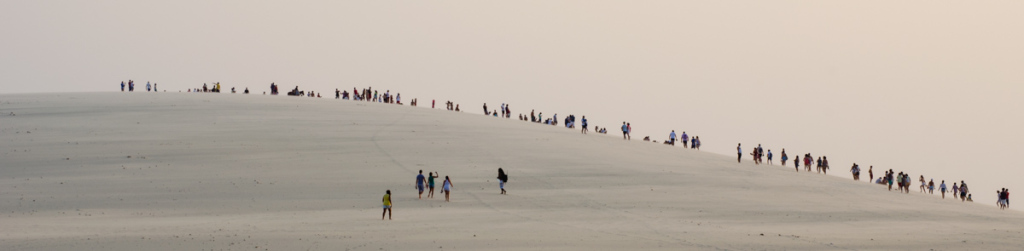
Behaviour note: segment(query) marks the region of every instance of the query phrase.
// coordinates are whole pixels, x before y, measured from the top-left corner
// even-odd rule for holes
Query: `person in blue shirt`
[[[682,134],[680,139],[684,145],[684,148],[688,147],[687,146],[687,142],[689,141],[689,137],[687,133],[684,131]]]
[[[422,195],[425,189],[424,185],[426,181],[426,179],[424,175],[422,175],[422,170],[419,170],[419,173],[416,178],[416,188],[418,189],[419,193],[419,199],[422,199]]]
[[[770,149],[767,152],[766,156],[768,160],[769,164],[772,164],[773,155]]]
[[[623,133],[623,139],[626,140],[628,139],[628,128],[625,121],[623,124],[621,128]]]
[[[123,93],[126,85],[124,81],[122,81],[121,84],[121,90]]]
[[[673,146],[676,140],[676,134],[673,129],[669,135],[670,137],[670,144]]]

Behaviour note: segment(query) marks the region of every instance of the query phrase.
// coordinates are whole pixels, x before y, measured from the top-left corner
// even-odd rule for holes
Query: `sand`
[[[329,99],[233,94],[161,93],[0,94],[0,250],[572,250],[1017,250],[1024,245],[1024,217],[1019,211],[1001,211],[985,202],[965,203],[917,193],[900,194],[866,182],[794,171],[785,167],[735,163],[735,158],[635,140],[623,141],[615,134],[601,135],[519,121],[432,109],[403,106]],[[455,186],[450,203],[437,191],[434,199],[418,199],[414,185],[417,170],[450,176]],[[387,188],[393,191],[394,219],[381,221],[381,198]],[[508,195],[500,195],[496,178],[499,166],[509,172]]]

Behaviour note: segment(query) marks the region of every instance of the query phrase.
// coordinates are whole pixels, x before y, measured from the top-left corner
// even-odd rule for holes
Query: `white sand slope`
[[[734,158],[639,141],[623,142],[617,135],[581,134],[577,131],[497,118],[412,107],[328,99],[232,94],[154,93],[99,93],[0,95],[0,250],[521,250],[525,249],[608,250],[1018,250],[1024,247],[1024,216],[1019,212],[917,194],[901,194],[862,182],[794,171],[790,168],[736,164]],[[456,186],[449,204],[438,191],[433,199],[417,200],[413,177],[420,169],[450,176]],[[388,188],[394,193],[394,220],[381,220],[381,197]],[[500,195],[495,178],[500,166],[509,172],[508,195]]]

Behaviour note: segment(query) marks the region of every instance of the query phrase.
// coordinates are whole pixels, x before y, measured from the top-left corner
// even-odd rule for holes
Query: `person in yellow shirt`
[[[392,209],[391,211],[392,206],[391,195],[391,191],[387,190],[385,195],[383,197],[383,206],[382,221],[384,218],[384,214],[387,214],[389,220],[391,219],[391,215]]]

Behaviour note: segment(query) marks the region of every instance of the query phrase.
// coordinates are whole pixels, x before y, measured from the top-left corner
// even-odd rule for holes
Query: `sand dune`
[[[616,250],[931,250],[1019,250],[1024,244],[1024,217],[1019,212],[912,193],[901,194],[861,182],[800,172],[777,166],[736,164],[734,158],[639,141],[624,142],[615,135],[581,135],[578,131],[511,120],[422,108],[337,100],[236,94],[152,93],[0,94],[0,250],[521,250],[525,249]],[[438,192],[436,198],[418,200],[413,181],[418,169],[451,177],[455,186],[450,203]],[[381,221],[380,199],[388,188],[394,193],[394,219]],[[500,195],[495,179],[499,166],[509,172],[508,195]]]

